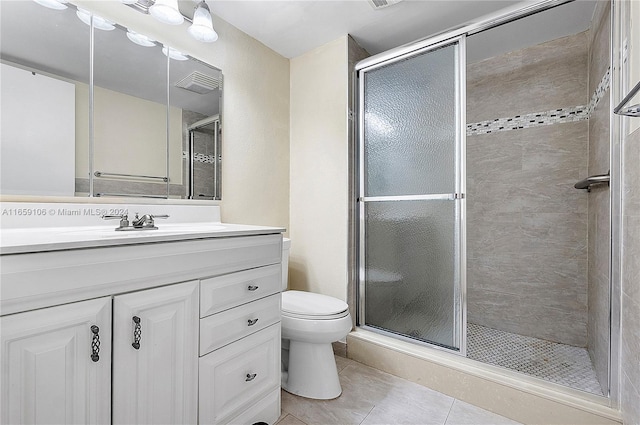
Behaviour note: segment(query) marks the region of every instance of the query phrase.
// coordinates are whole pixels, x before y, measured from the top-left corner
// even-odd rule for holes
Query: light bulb
[[[188,29],[189,34],[195,39],[202,42],[214,42],[218,39],[218,35],[213,28],[211,14],[208,6],[204,0],[202,0],[195,9],[192,25]]]
[[[66,3],[68,2],[65,0],[33,0],[37,3],[48,8],[58,10],[63,10],[67,8]]]
[[[127,30],[127,38],[134,43],[144,47],[150,47],[155,46],[155,41],[148,37],[142,34],[137,33],[131,30]]]
[[[156,0],[154,4],[149,8],[149,13],[155,18],[161,22],[172,25],[179,25],[183,23],[184,18],[180,12],[179,12],[177,0]]]
[[[188,57],[184,55],[180,52],[175,49],[165,46],[162,49],[163,54],[171,59],[182,61],[188,60]]]
[[[103,18],[99,16],[93,15],[93,24],[94,28],[101,30],[110,31],[116,28],[114,23]],[[88,25],[91,25],[91,13],[83,9],[78,8],[76,14],[81,21]]]

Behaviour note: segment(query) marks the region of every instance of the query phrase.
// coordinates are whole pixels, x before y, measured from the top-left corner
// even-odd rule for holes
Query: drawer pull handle
[[[95,325],[92,325],[90,329],[93,334],[92,338],[91,347],[92,349],[91,358],[93,362],[98,362],[99,360],[100,343],[99,334],[99,327]]]
[[[250,285],[246,288],[250,291],[256,291],[259,287],[254,285]]]
[[[253,373],[254,374],[247,374],[246,377],[245,381],[248,382],[254,380],[256,378],[257,374]]]
[[[141,319],[137,316],[133,316],[132,319],[134,323],[134,329],[133,333],[134,341],[132,344],[132,347],[137,350],[140,348],[141,332],[141,324],[140,326]]]
[[[252,326],[256,324],[257,323],[259,319],[257,318],[253,319],[248,319],[248,326]]]

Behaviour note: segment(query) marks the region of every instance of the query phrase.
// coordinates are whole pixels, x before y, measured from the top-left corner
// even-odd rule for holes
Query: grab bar
[[[169,178],[167,177],[158,176],[136,175],[128,174],[112,173],[108,173],[99,171],[95,171],[94,174],[97,177],[130,177],[137,178],[156,179],[161,180],[164,182],[168,182]]]
[[[596,175],[588,177],[576,183],[574,186],[577,189],[585,189],[590,193],[591,186],[599,184],[605,184],[609,185],[610,179],[610,174],[609,170],[606,174],[600,175]]]
[[[137,194],[115,193],[96,193],[96,197],[110,196],[121,197],[126,197],[145,198],[164,199],[168,199],[168,197],[163,195],[155,195]]]
[[[613,113],[620,115],[624,115],[634,117],[640,117],[640,104],[637,104],[625,107],[628,102],[640,91],[640,80],[631,90],[620,103],[619,105],[614,108]]]

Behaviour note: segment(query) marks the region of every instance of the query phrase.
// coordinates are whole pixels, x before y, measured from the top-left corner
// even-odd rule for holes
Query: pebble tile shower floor
[[[506,332],[489,328],[468,322],[467,329],[467,357],[485,363],[503,367],[576,389],[599,395],[603,394],[588,353],[586,349]]]

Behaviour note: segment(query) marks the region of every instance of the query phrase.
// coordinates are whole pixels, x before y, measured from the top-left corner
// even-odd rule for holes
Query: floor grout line
[[[365,416],[361,422],[360,420],[360,422],[359,424],[365,423],[364,422],[367,418],[367,416],[368,418],[374,409],[375,409],[376,405],[374,404],[367,414]]]
[[[447,425],[446,424],[448,420],[454,405],[457,399],[455,398],[454,397],[450,407],[444,422],[443,421],[443,425]]]

